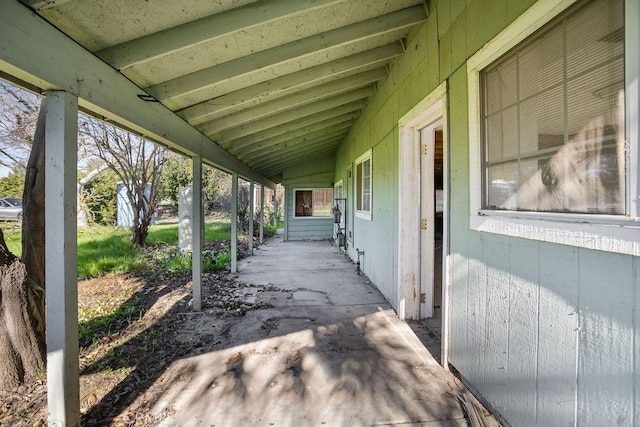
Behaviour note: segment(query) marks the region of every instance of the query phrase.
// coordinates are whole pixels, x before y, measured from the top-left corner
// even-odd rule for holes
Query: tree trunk
[[[27,272],[24,264],[17,259],[7,248],[2,231],[0,230],[0,366],[0,388],[7,390],[15,387],[26,380],[33,378],[44,371],[45,361],[44,331],[39,329],[39,325],[43,321],[43,317],[39,317],[41,304],[43,297],[43,290],[35,284],[27,280]]]
[[[22,251],[23,263],[8,251],[3,235],[0,231],[0,388],[10,389],[42,372],[45,365],[45,331],[44,288],[45,281],[44,244],[44,104],[40,110],[33,145],[28,164],[23,198]]]
[[[29,160],[27,164],[27,170],[23,197],[22,252],[22,260],[26,267],[29,278],[44,288],[45,280],[45,256],[44,252],[45,244],[45,139],[45,127],[44,112],[45,108],[44,103],[41,107]]]

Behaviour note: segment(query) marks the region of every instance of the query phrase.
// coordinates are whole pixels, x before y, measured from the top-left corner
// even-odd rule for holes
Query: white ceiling
[[[403,40],[412,28],[426,18],[427,8],[424,0],[216,0],[20,0],[52,24],[121,73],[190,124],[261,175],[276,182],[280,181],[282,171],[306,158],[319,158],[333,154],[376,89],[376,82],[386,78],[390,61],[403,53]]]

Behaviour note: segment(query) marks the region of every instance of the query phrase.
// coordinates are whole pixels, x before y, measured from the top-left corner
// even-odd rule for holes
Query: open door
[[[420,130],[420,228],[420,318],[428,318],[441,319],[442,295],[442,256],[443,222],[443,139],[442,120],[440,119]]]

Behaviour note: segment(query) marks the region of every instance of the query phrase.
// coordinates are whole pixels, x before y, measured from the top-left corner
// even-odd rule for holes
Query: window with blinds
[[[356,192],[356,214],[362,218],[371,219],[372,180],[371,157],[371,149],[355,160],[356,168]]]
[[[626,197],[624,102],[624,0],[594,0],[580,3],[481,72],[483,163],[484,180],[483,205],[485,209],[625,215]]]

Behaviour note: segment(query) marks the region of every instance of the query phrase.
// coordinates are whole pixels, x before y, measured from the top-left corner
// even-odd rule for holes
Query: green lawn
[[[20,256],[22,247],[21,240],[21,228],[11,222],[0,222],[0,228],[3,232],[5,241],[9,250],[15,255]]]
[[[142,248],[132,248],[129,242],[129,229],[120,227],[93,226],[91,227],[78,229],[78,278],[95,277],[110,273],[118,273],[139,270],[145,266]],[[176,223],[150,226],[147,245],[176,245],[178,241],[178,229]],[[205,241],[224,241],[230,238],[230,222],[219,221],[205,224]],[[19,257],[21,253],[21,229],[11,224],[0,224],[10,251]],[[190,255],[188,261],[190,269]]]

